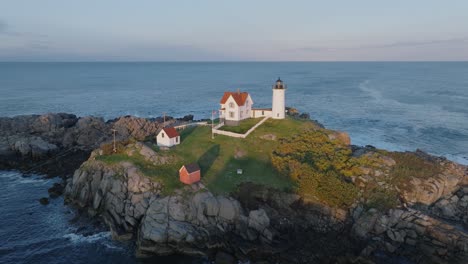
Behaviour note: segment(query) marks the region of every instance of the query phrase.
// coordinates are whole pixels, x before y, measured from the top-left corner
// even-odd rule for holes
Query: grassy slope
[[[211,127],[192,127],[181,131],[181,144],[168,150],[155,150],[161,155],[174,157],[175,161],[171,164],[155,166],[148,162],[138,155],[130,157],[124,154],[116,154],[97,157],[97,159],[109,163],[117,163],[123,161],[129,161],[136,165],[144,174],[164,184],[166,193],[169,193],[182,186],[178,179],[178,170],[184,164],[195,162],[199,164],[202,170],[202,181],[213,193],[228,193],[234,190],[239,183],[246,182],[252,182],[287,191],[293,187],[293,182],[288,176],[280,175],[272,166],[270,156],[272,152],[279,144],[278,140],[261,139],[266,134],[275,135],[277,139],[283,137],[299,133],[305,128],[314,126],[312,122],[287,118],[283,120],[268,120],[259,127],[245,139],[240,139],[219,135],[211,139]],[[238,168],[243,169],[243,174],[238,176],[236,172]]]
[[[253,182],[280,189],[290,189],[294,183],[287,177],[279,174],[273,169],[270,160],[270,155],[273,149],[278,145],[278,141],[267,140],[260,137],[266,134],[274,134],[278,138],[294,133],[298,133],[305,127],[313,125],[309,122],[290,119],[283,120],[269,120],[264,123],[245,139],[240,139],[219,135],[211,139],[210,127],[200,127],[188,129],[181,131],[181,144],[174,148],[168,151],[160,151],[166,155],[173,155],[179,158],[172,166],[172,172],[168,171],[168,173],[177,175],[177,171],[183,163],[198,162],[202,170],[202,180],[211,191],[218,193],[226,193],[234,190],[237,185],[242,182]],[[237,175],[236,171],[240,167],[243,171],[243,175]],[[241,157],[236,158],[236,154]]]

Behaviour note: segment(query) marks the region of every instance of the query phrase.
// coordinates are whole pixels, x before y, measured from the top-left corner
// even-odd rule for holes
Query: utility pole
[[[115,129],[111,129],[113,133],[113,151],[115,154],[117,150],[116,147],[116,132],[117,130]]]
[[[163,112],[163,127],[165,127],[166,117],[166,112]]]
[[[214,111],[212,111],[211,114],[211,120],[212,134],[212,139],[214,139]]]

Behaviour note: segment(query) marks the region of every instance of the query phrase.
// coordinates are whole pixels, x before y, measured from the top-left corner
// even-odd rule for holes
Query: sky
[[[397,0],[387,1],[365,0],[331,0],[327,1],[299,0],[284,1],[266,0],[191,0],[166,1],[146,0],[131,1],[125,0],[0,0],[0,61],[448,61],[468,61],[468,0]]]

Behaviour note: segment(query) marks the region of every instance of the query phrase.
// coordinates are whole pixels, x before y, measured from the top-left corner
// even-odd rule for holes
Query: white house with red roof
[[[251,117],[252,111],[253,100],[247,92],[242,92],[241,93],[239,89],[237,92],[225,92],[223,96],[220,101],[220,119],[223,120],[226,125],[238,125],[240,121]]]
[[[180,136],[176,129],[173,127],[166,127],[161,129],[161,130],[157,135],[156,139],[157,141],[157,145],[161,147],[172,147],[172,146],[180,144]]]
[[[240,92],[240,89],[236,92],[225,92],[220,101],[220,119],[225,125],[238,126],[240,121],[248,118],[269,117],[276,119],[285,119],[285,94],[286,86],[280,78],[278,79],[272,88],[273,93],[272,98],[272,108],[252,108],[253,104],[253,101],[248,92]]]

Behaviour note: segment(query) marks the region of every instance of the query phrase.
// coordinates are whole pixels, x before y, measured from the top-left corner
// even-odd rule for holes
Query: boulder
[[[266,213],[263,209],[258,209],[260,210],[256,210],[250,211],[248,221],[248,226],[253,229],[261,233],[270,225],[270,220]]]
[[[62,184],[58,183],[54,183],[52,187],[48,189],[49,196],[52,198],[56,198],[63,194],[64,188],[64,186]]]
[[[16,141],[12,144],[11,149],[19,153],[23,156],[30,156],[34,158],[39,158],[47,155],[57,150],[59,148],[55,145],[50,143],[39,137],[24,137],[26,138],[21,138]]]
[[[232,255],[222,251],[218,251],[216,254],[215,260],[215,264],[235,264],[237,263],[235,258]]]
[[[41,198],[39,200],[40,204],[44,205],[48,205],[49,203],[49,199],[46,197]]]
[[[145,118],[141,118],[130,116],[125,116],[114,120],[113,128],[117,130],[117,136],[120,138],[130,138],[128,137],[134,138],[138,140],[144,140],[149,137],[154,137],[157,133],[160,127],[159,123]]]
[[[217,198],[218,199],[219,207],[219,217],[224,220],[227,221],[231,222],[235,220],[239,216],[240,212],[240,206],[239,202],[231,198],[223,197],[222,196]]]

